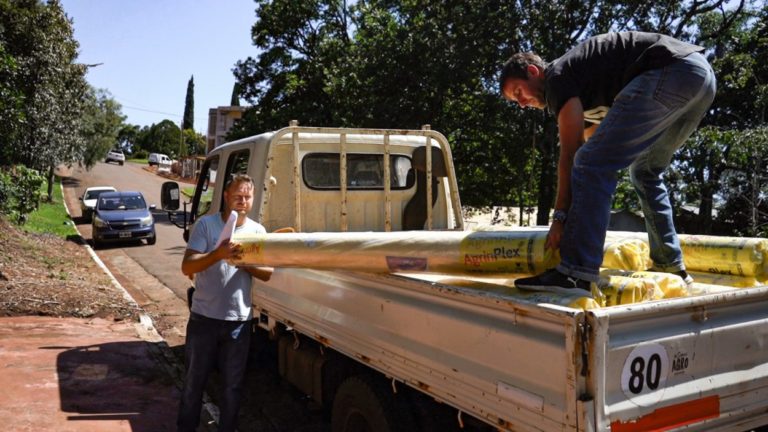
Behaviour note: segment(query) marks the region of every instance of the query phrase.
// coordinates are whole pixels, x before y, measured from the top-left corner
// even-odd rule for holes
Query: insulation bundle
[[[261,234],[236,234],[231,241],[242,244],[244,253],[240,259],[232,262],[238,264],[374,272],[419,272],[453,274],[538,274],[559,264],[559,254],[545,248],[547,230],[520,229],[503,231],[440,231],[283,233]],[[745,238],[680,235],[686,268],[691,272],[704,272],[718,275],[721,279],[725,275],[736,276],[733,286],[753,286],[768,280],[768,240],[760,238]],[[646,233],[608,232],[605,243],[603,267],[631,271],[643,271],[651,267]],[[683,288],[668,288],[665,297],[686,295]]]
[[[243,253],[240,259],[231,261],[237,265],[259,265],[279,267],[302,267],[318,269],[363,271],[368,272],[422,272],[456,274],[491,273],[518,273],[533,274],[542,272],[556,265],[560,257],[550,250],[545,250],[546,231],[521,230],[517,231],[417,231],[387,232],[350,232],[342,233],[328,232],[304,233],[236,234],[231,240],[242,245]]]
[[[711,236],[679,234],[679,238],[686,268],[690,272],[697,272],[736,277],[736,281],[742,286],[747,286],[752,277],[759,283],[768,281],[768,239],[760,238]],[[606,245],[624,242],[631,240],[644,242],[647,247],[637,249],[643,256],[636,258],[638,263],[645,263],[646,267],[628,268],[631,266],[622,267],[626,270],[644,270],[651,267],[652,263],[649,256],[647,233],[625,232],[608,232],[606,238]],[[614,265],[607,265],[603,267],[620,268]]]
[[[691,291],[689,286],[680,276],[669,273],[662,272],[642,271],[632,271],[612,269],[602,269],[600,273],[601,278],[609,279],[612,277],[620,277],[637,279],[651,281],[660,289],[662,298],[686,297],[690,295]]]
[[[740,277],[753,277],[761,282],[768,281],[768,239],[687,235],[680,235],[681,246],[686,266],[689,270],[724,275],[728,275]]]
[[[514,279],[497,280],[480,280],[464,278],[445,278],[437,281],[438,283],[453,286],[476,289],[492,293],[501,294],[507,297],[512,297],[523,302],[535,304],[544,303],[584,310],[593,309],[601,307],[600,302],[589,296],[583,290],[574,290],[574,293],[569,295],[556,293],[544,292],[537,292],[521,290],[514,287]]]

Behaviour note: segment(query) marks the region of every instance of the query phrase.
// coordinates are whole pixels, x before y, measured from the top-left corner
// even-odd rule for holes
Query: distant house
[[[627,209],[622,209],[620,210],[615,210],[611,211],[610,222],[609,220],[608,230],[615,231],[645,232],[646,231],[644,219],[642,212],[634,212]]]
[[[219,106],[218,108],[209,108],[209,116],[207,138],[207,153],[226,142],[226,136],[229,131],[242,116],[247,107],[235,106]]]

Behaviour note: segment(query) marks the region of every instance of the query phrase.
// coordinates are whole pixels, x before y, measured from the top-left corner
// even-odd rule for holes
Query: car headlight
[[[108,227],[108,223],[103,220],[97,216],[93,216],[93,226],[94,226],[98,228],[104,228]]]
[[[150,215],[146,217],[141,219],[140,221],[140,225],[143,227],[151,226],[153,223],[153,217],[154,216]]]

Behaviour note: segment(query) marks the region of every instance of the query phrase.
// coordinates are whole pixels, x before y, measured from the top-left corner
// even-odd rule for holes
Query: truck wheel
[[[399,402],[392,390],[383,380],[376,380],[372,377],[366,376],[353,376],[342,382],[334,398],[332,410],[331,426],[333,432],[402,432],[414,430],[413,420],[406,404]]]

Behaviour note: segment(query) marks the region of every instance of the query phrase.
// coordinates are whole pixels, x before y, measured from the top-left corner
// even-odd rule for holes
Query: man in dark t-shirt
[[[619,170],[629,167],[632,182],[638,194],[645,218],[654,270],[678,274],[690,285],[692,279],[686,272],[675,227],[668,192],[661,178],[674,154],[694,131],[711,104],[716,90],[716,81],[711,67],[701,53],[704,49],[661,34],[634,32],[601,34],[586,40],[549,64],[533,53],[516,53],[504,64],[500,80],[500,90],[505,98],[522,106],[546,110],[557,117],[560,143],[558,167],[558,188],[553,219],[547,238],[547,248],[560,249],[561,263],[555,268],[533,277],[519,279],[514,283],[521,289],[560,292],[591,292],[590,283],[597,282],[612,200]]]

